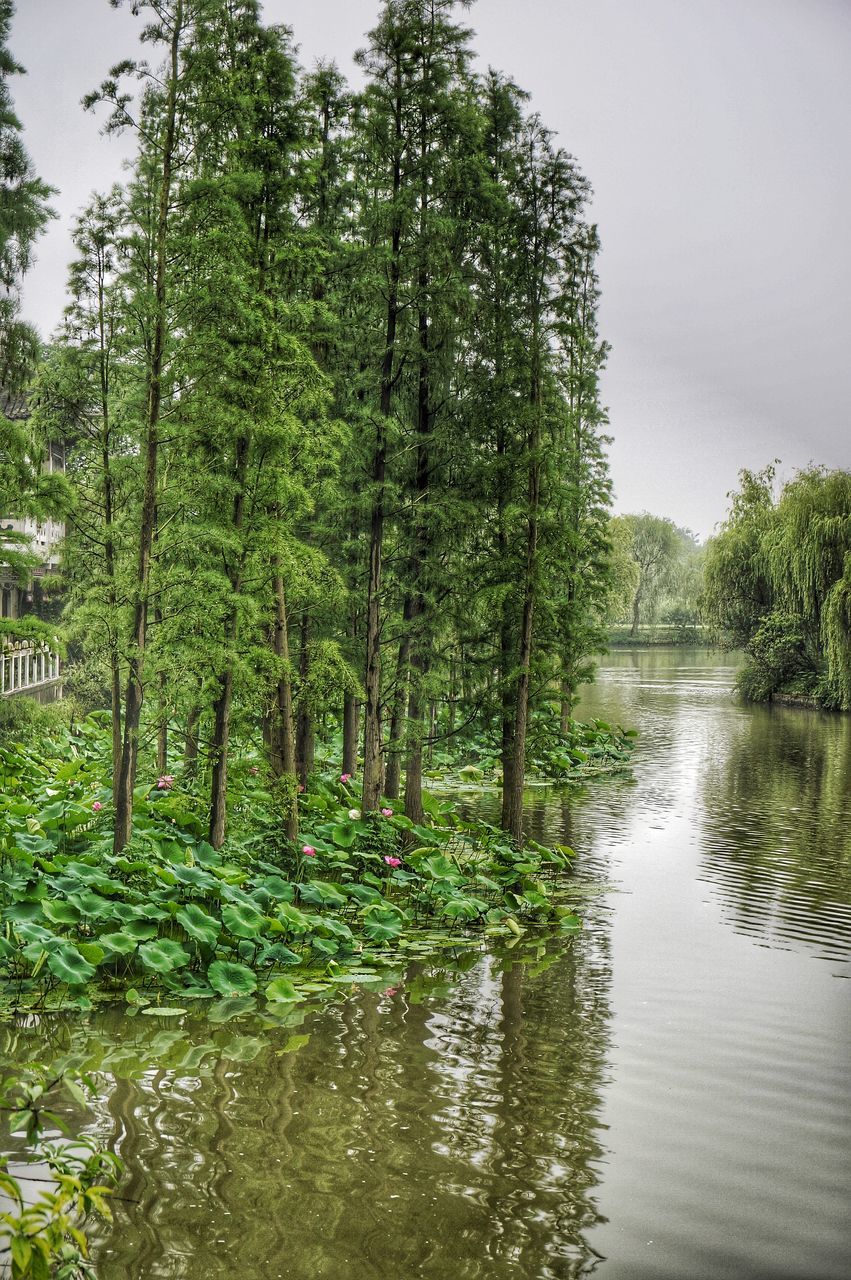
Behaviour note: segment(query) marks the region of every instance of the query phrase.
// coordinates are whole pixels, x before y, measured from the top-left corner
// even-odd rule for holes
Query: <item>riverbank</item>
[[[659,624],[642,624],[635,633],[630,625],[611,628],[608,637],[609,648],[633,648],[662,646],[669,647],[705,647],[708,643],[708,629],[698,624],[685,626],[679,626]]]

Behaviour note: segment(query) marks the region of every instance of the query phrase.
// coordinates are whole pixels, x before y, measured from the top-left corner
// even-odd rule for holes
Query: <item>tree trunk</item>
[[[406,704],[408,700],[409,670],[409,660],[411,639],[409,629],[412,612],[412,601],[409,595],[404,601],[403,612],[403,632],[399,647],[396,672],[396,684],[391,706],[391,715],[386,756],[386,772],[383,792],[389,798],[398,800],[401,790],[401,775]]]
[[[422,799],[423,733],[425,717],[425,704],[422,693],[423,682],[427,672],[427,662],[421,653],[415,655],[412,661],[412,674],[409,704],[409,722],[411,733],[405,767],[405,815],[415,823],[420,824],[424,822],[425,816]]]
[[[184,770],[187,777],[192,778],[196,777],[199,748],[199,732],[201,716],[201,708],[200,703],[196,703],[191,706],[187,718],[184,739]]]
[[[343,721],[343,747],[342,772],[354,776],[357,771],[357,748],[359,732],[360,706],[354,695],[347,692],[344,696]]]
[[[285,817],[287,837],[295,840],[298,834],[297,777],[294,742],[292,685],[289,670],[289,651],[285,588],[279,559],[276,555],[272,561],[275,604],[275,619],[273,637],[273,650],[282,667],[276,686],[276,699],[270,734],[272,770],[276,777],[289,776],[293,782],[292,803]]]
[[[369,565],[367,604],[365,698],[364,713],[364,758],[362,788],[362,808],[365,813],[378,808],[382,782],[381,723],[381,623],[380,600],[385,511],[385,486],[387,439],[387,424],[391,417],[394,383],[394,370],[401,270],[401,220],[397,209],[402,180],[403,103],[401,53],[396,58],[394,114],[395,132],[392,185],[394,214],[391,235],[391,251],[389,268],[384,351],[382,362],[379,403],[371,478],[373,495],[370,524]]]
[[[531,421],[526,444],[528,472],[526,557],[523,585],[523,597],[517,677],[514,689],[514,721],[510,747],[511,764],[503,782],[502,826],[517,842],[522,841],[523,791],[525,780],[525,756],[528,725],[533,629],[537,587],[538,532],[541,482],[541,474],[539,454],[541,437],[539,420],[540,400],[540,377],[538,369],[538,335],[533,329],[532,344],[532,364],[529,402]]]
[[[219,681],[219,695],[214,704],[214,716],[211,746],[212,770],[209,833],[209,841],[214,849],[220,849],[225,839],[228,767],[228,749],[233,686],[233,668],[229,665]]]
[[[226,816],[229,736],[233,689],[233,661],[228,657],[223,673],[219,677],[219,694],[214,704],[214,716],[211,746],[212,772],[211,782],[209,840],[214,849],[220,848],[226,835]],[[242,435],[236,440],[233,473],[234,496],[231,528],[238,537],[243,527],[246,477],[250,445],[248,436]],[[238,554],[237,564],[228,571],[233,599],[224,630],[224,653],[231,654],[236,649],[238,622],[237,598],[241,591],[244,553],[244,547]]]
[[[299,675],[300,694],[298,704],[296,754],[298,778],[306,786],[309,774],[313,771],[315,759],[315,739],[312,715],[307,694],[310,668],[310,619],[307,610],[302,612],[300,631]]]
[[[157,714],[157,760],[156,767],[159,775],[167,774],[168,762],[168,715],[166,707],[166,676],[164,671],[160,670],[157,677],[159,694],[159,704]],[[156,606],[154,613],[156,626],[162,624],[162,610]]]

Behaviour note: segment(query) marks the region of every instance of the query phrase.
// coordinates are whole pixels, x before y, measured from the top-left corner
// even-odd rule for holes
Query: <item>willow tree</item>
[[[772,485],[774,471],[771,467],[758,474],[741,472],[741,489],[733,496],[732,510],[719,535],[708,544],[705,572],[704,607],[709,620],[729,642],[743,646],[750,657],[741,682],[745,694],[760,701],[789,688],[814,696],[823,706],[851,710],[851,615],[849,609],[851,570],[851,472],[814,467],[798,473],[774,500]]]
[[[825,666],[825,700],[846,710],[851,709],[851,628],[849,624],[849,583],[851,579],[851,472],[809,467],[784,486],[762,545],[777,604],[802,621],[816,664]]]

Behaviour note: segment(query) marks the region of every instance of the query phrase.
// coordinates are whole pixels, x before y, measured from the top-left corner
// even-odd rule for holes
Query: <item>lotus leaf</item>
[[[226,961],[216,961],[210,967],[207,974],[208,980],[213,989],[222,995],[246,995],[254,991],[257,986],[257,978],[253,971],[245,965]]]
[[[191,938],[208,946],[213,947],[221,930],[221,923],[195,904],[190,904],[176,913],[175,918]]]
[[[92,964],[88,963],[76,948],[68,943],[64,943],[48,952],[47,965],[51,972],[58,978],[69,985],[83,985],[94,977],[96,970]]]
[[[271,1002],[296,1002],[304,999],[303,994],[299,992],[290,980],[284,977],[278,977],[269,983],[265,989],[266,999]]]
[[[99,943],[108,952],[115,955],[128,955],[135,951],[139,942],[127,933],[119,931],[99,936]]]
[[[226,928],[237,937],[246,938],[255,938],[264,931],[266,924],[266,918],[254,908],[248,905],[233,905],[229,904],[222,909],[222,920]]]
[[[340,908],[346,905],[346,899],[337,886],[321,880],[312,880],[301,885],[299,889],[300,897],[303,901],[310,904],[327,905]]]
[[[81,915],[80,910],[68,901],[55,901],[43,900],[41,905],[42,913],[51,923],[73,925],[79,922]]]
[[[162,973],[168,973],[189,963],[190,956],[181,945],[169,939],[159,939],[144,943],[139,948],[139,957],[146,968]]]

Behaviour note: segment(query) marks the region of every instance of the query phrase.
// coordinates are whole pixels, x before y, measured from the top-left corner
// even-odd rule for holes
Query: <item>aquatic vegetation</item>
[[[263,774],[246,769],[233,803],[232,834],[220,851],[206,842],[199,800],[177,775],[154,776],[137,788],[133,837],[120,853],[113,852],[109,776],[110,732],[97,715],[36,743],[0,747],[0,989],[5,1010],[91,1007],[94,1001],[125,998],[163,1004],[251,996],[260,990],[270,1002],[294,1001],[393,961],[424,940],[426,951],[522,934],[529,926],[549,922],[564,931],[578,926],[577,918],[559,901],[572,850],[527,842],[521,849],[500,829],[461,817],[450,802],[425,795],[426,820],[417,825],[387,805],[372,815],[348,807],[337,777],[318,781],[300,797],[299,842],[286,840]]]
[[[42,1067],[31,1067],[0,1083],[0,1112],[4,1116],[3,1151],[8,1151],[15,1134],[23,1133],[23,1143],[12,1156],[0,1155],[0,1193],[6,1202],[0,1215],[0,1265],[12,1280],[82,1280],[94,1274],[88,1263],[88,1246],[84,1228],[92,1216],[112,1220],[108,1199],[121,1169],[121,1161],[90,1138],[78,1136],[66,1141],[45,1141],[44,1134],[48,1126],[67,1134],[67,1126],[55,1109],[63,1091],[81,1106],[95,1090],[91,1077],[59,1074],[51,1078]],[[44,1183],[34,1194],[33,1185]]]
[[[592,719],[586,722],[571,719],[565,729],[561,726],[559,710],[549,703],[536,710],[530,721],[527,744],[528,786],[540,781],[580,783],[594,776],[619,772],[629,767],[638,732],[600,719]],[[460,734],[444,752],[436,752],[427,776],[434,782],[450,781],[454,791],[482,790],[498,785],[501,779],[501,753],[496,733],[492,732],[467,739]]]

